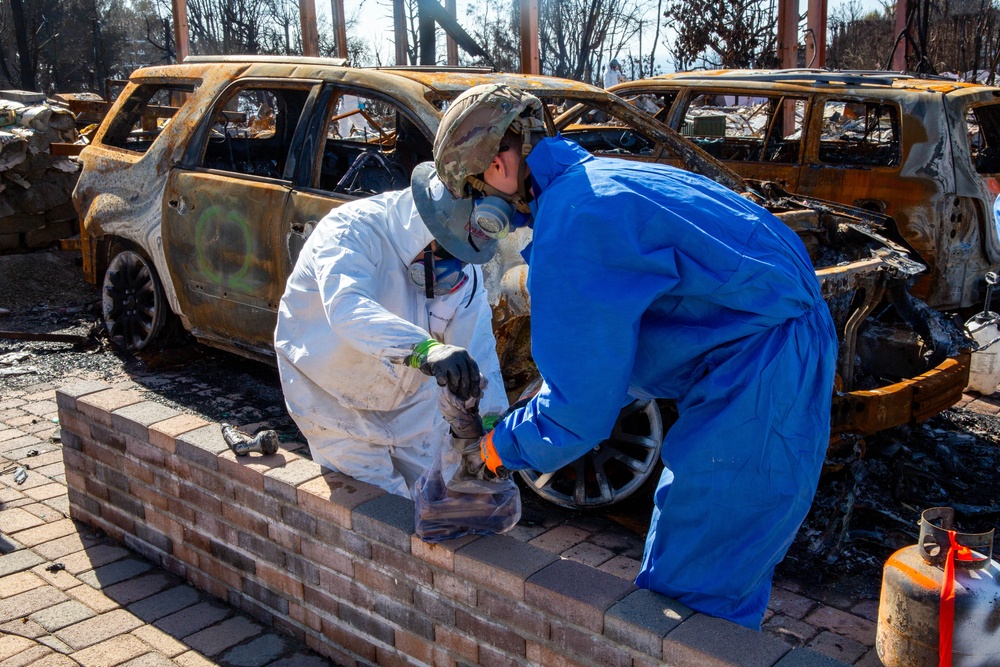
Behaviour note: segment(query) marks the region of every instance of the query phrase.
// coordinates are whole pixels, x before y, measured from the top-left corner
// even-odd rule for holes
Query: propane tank
[[[993,530],[978,535],[953,532],[954,509],[941,507],[926,510],[921,516],[919,544],[900,549],[888,559],[884,568],[876,637],[876,652],[885,667],[995,667],[1000,664],[1000,564],[992,560]],[[942,589],[946,582],[947,559],[954,557],[954,580],[953,627],[941,627]],[[942,635],[949,632],[952,645],[951,656],[938,656]],[[955,543],[964,549],[951,550],[950,534],[954,536]]]
[[[992,395],[1000,382],[1000,346],[993,346],[1000,338],[1000,315],[990,310],[991,300],[994,287],[1000,280],[995,272],[986,273],[987,293],[983,311],[976,314],[965,323],[966,330],[977,344],[977,349],[971,354],[970,373],[968,388],[984,395]]]

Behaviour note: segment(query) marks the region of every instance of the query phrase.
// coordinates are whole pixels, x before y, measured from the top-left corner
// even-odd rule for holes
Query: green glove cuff
[[[407,357],[407,362],[410,367],[417,369],[425,362],[428,352],[435,347],[443,344],[432,338],[430,338],[420,343],[415,346],[412,353]]]
[[[488,431],[492,430],[499,421],[501,421],[501,416],[496,414],[486,414],[482,419],[482,423],[485,430]]]

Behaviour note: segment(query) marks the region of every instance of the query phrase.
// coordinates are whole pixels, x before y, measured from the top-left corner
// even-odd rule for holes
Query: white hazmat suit
[[[507,406],[481,269],[470,265],[463,267],[469,279],[454,293],[429,299],[409,279],[409,265],[433,239],[414,207],[409,188],[345,204],[324,217],[306,241],[281,299],[275,336],[278,366],[288,411],[307,439],[315,462],[405,497],[418,477],[432,462],[440,446],[451,446],[449,427],[437,408],[438,392],[445,391],[432,378],[403,363],[415,346],[429,338],[467,349],[488,381],[481,403],[481,413],[502,413]]]
[[[606,68],[604,76],[604,88],[606,89],[619,84],[626,80],[619,68],[614,68],[609,64]]]
[[[342,139],[346,139],[352,137],[354,127],[363,133],[371,134],[375,132],[368,123],[366,118],[361,113],[341,118],[338,122],[338,131]],[[362,108],[362,104],[356,95],[345,94],[341,98],[338,114],[342,114],[357,109]]]

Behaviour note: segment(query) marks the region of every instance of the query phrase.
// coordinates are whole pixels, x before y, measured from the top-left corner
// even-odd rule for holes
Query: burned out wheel
[[[131,352],[145,349],[159,336],[167,319],[169,307],[159,278],[150,260],[136,250],[124,249],[116,253],[110,261],[104,276],[102,288],[102,311],[105,324],[110,339],[115,346]]]
[[[519,475],[529,488],[544,499],[555,504],[572,509],[588,509],[608,506],[620,502],[639,490],[656,470],[664,435],[664,429],[660,411],[655,401],[636,400],[622,409],[610,437],[603,441],[582,457],[555,472],[545,474],[532,470],[519,470]]]

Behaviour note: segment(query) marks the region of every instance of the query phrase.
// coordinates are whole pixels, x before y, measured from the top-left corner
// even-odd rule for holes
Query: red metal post
[[[521,73],[528,74],[540,74],[540,63],[538,39],[538,0],[520,0],[520,13]]]
[[[806,63],[807,67],[822,68],[826,66],[826,45],[828,4],[827,0],[808,0],[808,27],[810,36],[807,40]]]
[[[177,62],[182,62],[189,54],[189,29],[186,6],[186,0],[172,0],[173,23],[174,29],[174,38]]]
[[[331,5],[332,19],[336,53],[337,57],[348,59],[348,52],[346,30],[346,23],[343,0],[331,0]]]
[[[316,18],[315,4],[314,0],[299,0],[301,30],[302,36],[303,56],[315,57],[319,55],[318,46],[318,32]]]
[[[778,29],[777,52],[780,68],[797,68],[797,45],[798,13],[798,0],[779,0],[778,9]]]

